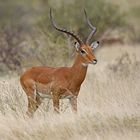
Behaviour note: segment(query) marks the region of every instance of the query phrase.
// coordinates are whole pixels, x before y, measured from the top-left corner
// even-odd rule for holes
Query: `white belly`
[[[39,92],[36,94],[42,98],[45,98],[52,99],[52,94],[44,94]]]
[[[69,95],[65,96],[67,95],[62,95],[60,99],[69,99],[74,97],[74,95],[70,95],[72,94]]]
[[[50,94],[45,94],[37,92],[39,93],[36,94],[42,98],[46,98],[51,99],[53,98],[52,93]],[[65,95],[65,94],[61,96],[60,99],[69,99],[75,97],[73,94]]]

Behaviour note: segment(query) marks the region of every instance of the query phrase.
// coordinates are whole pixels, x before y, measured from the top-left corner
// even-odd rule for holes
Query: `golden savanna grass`
[[[43,103],[40,107],[35,114],[33,118],[29,119],[25,114],[27,107],[27,99],[19,83],[19,76],[9,76],[1,78],[0,83],[0,140],[80,140],[139,140],[140,138],[140,69],[140,50],[139,45],[133,46],[132,45],[126,46],[122,46],[116,45],[113,47],[109,47],[105,46],[98,49],[96,55],[98,60],[98,64],[94,66],[89,67],[86,79],[83,84],[80,93],[78,100],[78,114],[73,114],[70,108],[69,103],[66,99],[61,101],[61,115],[54,115],[52,107],[52,101],[45,99]]]

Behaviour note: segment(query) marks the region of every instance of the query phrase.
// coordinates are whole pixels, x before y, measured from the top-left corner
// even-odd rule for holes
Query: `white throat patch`
[[[82,63],[83,68],[84,67],[87,67],[88,65],[88,63]]]

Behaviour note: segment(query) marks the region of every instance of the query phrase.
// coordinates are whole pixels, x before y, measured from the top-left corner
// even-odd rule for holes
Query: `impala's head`
[[[96,27],[94,27],[91,23],[88,18],[85,9],[84,11],[87,23],[92,31],[91,32],[88,37],[87,36],[86,42],[83,42],[78,36],[71,32],[64,29],[58,28],[52,17],[52,12],[50,8],[50,19],[52,24],[55,29],[68,35],[72,36],[77,41],[75,45],[76,51],[82,56],[83,60],[84,63],[89,64],[96,64],[97,62],[97,60],[94,55],[94,51],[99,45],[99,41],[95,41],[91,43],[90,44],[90,40],[92,37],[96,32]]]
[[[75,46],[77,51],[83,58],[83,62],[87,64],[96,64],[97,62],[97,60],[94,54],[95,49],[99,46],[99,41],[95,41],[89,45],[88,44],[84,44],[81,46],[80,47],[79,43],[75,43],[77,44]]]

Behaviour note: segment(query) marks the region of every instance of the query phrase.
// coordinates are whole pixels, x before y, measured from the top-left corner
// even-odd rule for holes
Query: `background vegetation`
[[[0,3],[0,139],[5,140],[60,140],[79,140],[77,139],[86,140],[126,140],[138,140],[140,137],[140,85],[140,77],[139,73],[140,69],[140,19],[139,15],[140,11],[140,0],[84,0],[25,0],[1,0]],[[61,115],[54,115],[52,107],[52,101],[45,99],[31,120],[25,114],[27,107],[27,98],[19,83],[19,75],[25,70],[30,67],[39,65],[60,66],[66,66],[71,64],[75,54],[74,45],[74,40],[54,30],[51,25],[49,19],[49,8],[53,7],[53,14],[58,25],[74,32],[84,39],[87,37],[90,31],[85,22],[83,11],[85,7],[89,17],[93,24],[97,27],[98,31],[93,40],[99,39],[101,43],[101,47],[96,50],[95,54],[98,60],[98,64],[95,66],[89,66],[86,78],[81,89],[78,100],[78,114],[76,115],[72,113],[68,100],[61,100]]]
[[[137,0],[135,0],[135,4],[132,5],[130,1],[127,0],[125,4],[123,0],[121,3],[114,2],[110,0],[87,0],[89,1],[81,0],[80,2],[77,0],[72,0],[68,1],[62,0],[57,1],[55,0],[23,0],[25,1],[19,0],[6,0],[4,1],[0,1],[0,58],[1,72],[20,70],[25,67],[36,65],[50,65],[54,66],[64,64],[62,65],[67,65],[70,61],[72,57],[73,51],[73,39],[66,36],[54,30],[51,25],[49,19],[49,8],[52,7],[53,9],[55,19],[60,27],[62,27],[79,34],[84,41],[88,35],[90,31],[86,24],[84,15],[83,11],[84,7],[87,10],[88,16],[94,25],[97,27],[98,31],[95,36],[93,40],[97,39],[101,41],[105,37],[109,35],[112,37],[118,36],[122,40],[120,41],[125,43],[129,42],[139,42],[139,6]]]

